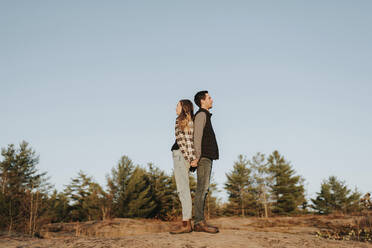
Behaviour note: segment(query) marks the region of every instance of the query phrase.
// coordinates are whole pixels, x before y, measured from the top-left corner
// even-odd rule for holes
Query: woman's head
[[[188,129],[188,124],[193,118],[194,114],[193,105],[191,101],[187,99],[183,99],[178,102],[176,110],[178,116],[177,118],[179,126],[182,129],[180,130]]]

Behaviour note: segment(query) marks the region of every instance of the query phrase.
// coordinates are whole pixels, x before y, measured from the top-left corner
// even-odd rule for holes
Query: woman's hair
[[[183,131],[186,129],[187,131],[189,128],[189,122],[193,120],[194,114],[193,105],[191,101],[186,99],[184,99],[179,101],[182,109],[180,114],[177,118],[179,128]]]

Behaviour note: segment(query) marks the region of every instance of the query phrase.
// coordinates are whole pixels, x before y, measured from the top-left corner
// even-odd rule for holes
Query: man
[[[197,187],[194,205],[195,207],[194,231],[198,232],[217,233],[219,232],[218,228],[208,225],[205,220],[204,215],[205,200],[208,193],[213,160],[217,160],[219,157],[219,153],[215,134],[212,126],[211,119],[212,114],[208,111],[213,107],[213,101],[211,97],[208,93],[208,91],[199,91],[194,98],[195,103],[199,108],[198,112],[195,114],[194,127],[194,145],[198,167],[197,168]]]

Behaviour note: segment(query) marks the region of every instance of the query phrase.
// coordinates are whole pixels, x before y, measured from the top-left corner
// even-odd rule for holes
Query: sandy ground
[[[288,248],[294,247],[321,248],[348,248],[355,247],[372,248],[372,244],[366,243],[347,241],[338,241],[328,240],[320,238],[315,235],[316,231],[332,223],[343,222],[348,223],[348,219],[333,220],[297,217],[295,218],[278,218],[266,220],[251,218],[223,218],[211,220],[210,223],[220,227],[220,233],[216,234],[211,234],[194,232],[189,234],[173,235],[169,234],[169,230],[173,228],[176,223],[142,220],[117,219],[110,221],[85,223],[78,226],[78,232],[76,232],[76,224],[64,229],[59,226],[58,228],[50,226],[44,230],[43,236],[48,236],[48,238],[39,239],[35,238],[8,237],[4,236],[0,237],[0,247],[15,248],[41,248],[64,247],[68,248],[77,247],[87,248],[89,247],[102,248],[133,247],[137,248],[158,247],[207,248],[224,248],[228,247],[235,248],[241,247]],[[49,232],[48,229],[53,229],[53,232]]]

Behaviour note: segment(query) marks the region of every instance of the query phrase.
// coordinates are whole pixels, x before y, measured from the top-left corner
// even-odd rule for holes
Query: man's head
[[[213,104],[213,100],[212,99],[208,93],[208,91],[200,91],[195,95],[194,100],[195,104],[200,108],[203,108],[208,110],[212,108]]]

